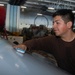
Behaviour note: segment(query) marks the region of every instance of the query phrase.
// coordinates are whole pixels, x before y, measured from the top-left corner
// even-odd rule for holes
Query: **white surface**
[[[61,70],[56,67],[50,65],[39,61],[36,59],[31,55],[26,53],[24,54],[19,53],[15,50],[13,48],[10,43],[5,40],[4,40],[0,38],[0,75],[70,75]]]

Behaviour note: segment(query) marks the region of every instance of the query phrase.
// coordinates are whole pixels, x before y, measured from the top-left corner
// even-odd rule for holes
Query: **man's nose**
[[[57,25],[54,23],[52,27],[53,28],[55,28]]]

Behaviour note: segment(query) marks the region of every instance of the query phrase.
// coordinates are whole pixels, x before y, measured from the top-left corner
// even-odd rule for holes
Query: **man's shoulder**
[[[54,40],[54,41],[58,38],[56,36],[52,35],[48,36],[46,36],[42,38],[41,39],[41,40],[45,40],[50,41],[48,40],[52,41]]]
[[[54,35],[50,35],[48,36],[44,37],[46,38],[50,38],[55,39],[60,38]]]

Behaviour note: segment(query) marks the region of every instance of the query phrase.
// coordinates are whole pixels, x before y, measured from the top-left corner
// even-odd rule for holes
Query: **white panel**
[[[8,5],[7,3],[7,7],[6,16],[6,23],[5,27],[6,25],[6,30],[9,30],[9,20],[10,22],[9,18],[9,15],[10,11],[9,13],[10,7],[9,3]]]

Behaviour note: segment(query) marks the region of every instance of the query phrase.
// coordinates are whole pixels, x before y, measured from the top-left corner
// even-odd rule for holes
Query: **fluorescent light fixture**
[[[37,15],[41,15],[40,16],[44,14],[38,13],[37,14]]]
[[[4,4],[0,4],[0,6],[4,6]]]
[[[52,7],[48,7],[48,9],[54,10],[54,8]]]
[[[20,7],[22,8],[26,8],[28,7],[22,6]]]
[[[75,11],[71,11],[74,13],[75,13]]]

